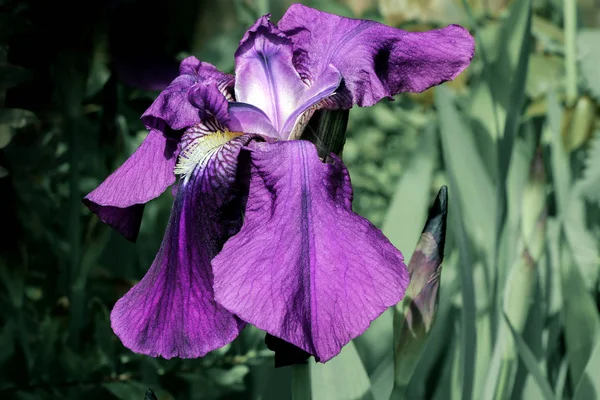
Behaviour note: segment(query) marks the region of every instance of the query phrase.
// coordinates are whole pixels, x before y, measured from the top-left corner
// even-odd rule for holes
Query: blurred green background
[[[467,27],[477,39],[476,55],[470,67],[457,80],[421,94],[404,94],[370,108],[352,109],[343,157],[350,171],[355,192],[354,210],[376,223],[409,260],[419,236],[430,204],[441,185],[449,185],[449,224],[437,319],[415,372],[403,389],[407,399],[600,399],[600,112],[600,0],[323,0],[303,2],[326,12],[375,20],[409,30],[422,30],[457,23]],[[270,12],[276,22],[290,3],[273,0],[110,0],[53,2],[0,0],[0,399],[142,399],[149,386],[159,399],[291,399],[291,368],[274,369],[272,353],[264,347],[264,334],[250,326],[231,344],[199,360],[160,360],[134,354],[123,347],[108,326],[111,306],[148,269],[160,244],[172,202],[170,191],[146,206],[141,234],[135,246],[105,226],[81,204],[81,199],[128,157],[147,134],[139,118],[159,92],[177,73],[177,62],[191,54],[229,73],[234,69],[233,53],[246,28],[259,16]],[[392,311],[388,311],[327,365],[309,365],[313,399],[388,399],[394,383]]]

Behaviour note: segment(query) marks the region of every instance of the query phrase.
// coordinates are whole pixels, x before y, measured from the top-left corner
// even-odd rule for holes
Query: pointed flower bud
[[[410,262],[408,268],[411,278],[404,300],[396,306],[394,317],[395,354],[395,378],[396,386],[405,386],[408,382],[417,363],[436,315],[441,272],[441,266],[444,252],[447,214],[447,186],[442,186],[429,212],[428,219]]]

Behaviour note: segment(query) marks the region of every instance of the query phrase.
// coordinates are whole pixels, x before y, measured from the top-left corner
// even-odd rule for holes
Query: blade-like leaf
[[[353,342],[351,342],[343,348],[340,354],[324,364],[318,363],[310,363],[310,379],[312,395],[312,400],[373,400],[370,381],[355,347]]]
[[[529,372],[532,374],[543,393],[544,399],[549,400],[555,399],[555,396],[546,378],[538,365],[535,357],[523,339],[515,329],[510,322],[510,319],[504,314],[506,324],[509,328],[518,350],[518,353]]]
[[[430,198],[431,180],[438,156],[435,141],[435,125],[429,125],[424,131],[418,148],[399,181],[387,213],[386,220],[381,230],[397,248],[401,249],[406,260],[411,259],[412,251],[415,247],[427,215],[427,208]]]
[[[584,371],[584,373],[577,386],[573,398],[575,400],[584,400],[600,398],[600,379],[597,378],[600,376],[600,335],[597,335],[596,340],[596,344]]]
[[[598,66],[600,63],[600,53],[598,50],[598,44],[600,41],[600,29],[586,29],[580,31],[577,36],[578,60],[579,58],[580,69],[589,90],[592,95],[598,100],[600,100],[600,76],[598,73]]]
[[[564,301],[563,311],[564,315],[566,350],[570,369],[569,374],[573,387],[577,387],[596,344],[596,339],[600,331],[600,320],[594,299],[590,295],[581,277],[579,270],[576,265],[571,249],[568,245],[565,235],[561,235],[560,258],[561,265],[560,269],[562,290]]]
[[[584,177],[580,183],[582,192],[589,200],[594,201],[600,205],[600,131],[597,131],[589,149],[586,161],[586,167],[584,173]]]

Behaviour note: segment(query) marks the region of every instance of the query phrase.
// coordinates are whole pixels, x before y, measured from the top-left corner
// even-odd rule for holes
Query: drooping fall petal
[[[148,135],[132,156],[128,159],[99,186],[85,197],[83,201],[102,221],[119,231],[128,239],[134,241],[137,237],[142,218],[143,204],[157,197],[176,181],[173,171],[177,156],[177,143],[155,130],[151,130]]]
[[[236,337],[243,326],[241,321],[224,308],[215,302],[213,294],[213,278],[210,261],[219,251],[227,238],[238,230],[241,224],[241,210],[237,169],[237,160],[240,148],[250,140],[250,135],[236,137],[213,152],[207,162],[202,162],[182,180],[178,189],[170,220],[160,249],[150,269],[141,281],[117,302],[111,314],[112,327],[125,346],[135,352],[153,356],[191,358],[199,357],[228,343]]]
[[[332,156],[333,164],[321,163],[314,145],[304,140],[270,143],[254,143],[250,145],[251,180],[243,226],[239,233],[228,240],[220,253],[213,259],[214,289],[217,302],[242,319],[312,354],[323,362],[332,358],[353,338],[362,333],[376,317],[403,297],[408,281],[408,274],[402,256],[375,226],[351,210],[352,192],[347,171],[339,158]]]
[[[303,78],[312,79],[320,75],[331,63],[341,72],[344,84],[326,107],[335,108],[349,108],[353,105],[370,106],[385,97],[389,97],[401,92],[420,92],[457,76],[468,66],[474,53],[474,40],[466,29],[456,25],[425,32],[409,32],[394,28],[372,21],[347,18],[323,12],[298,4],[293,4],[278,23],[278,28],[292,40],[294,48],[294,65]]]

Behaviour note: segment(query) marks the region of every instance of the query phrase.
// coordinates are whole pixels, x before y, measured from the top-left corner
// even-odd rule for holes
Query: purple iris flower
[[[440,30],[412,33],[368,21],[340,17],[296,4],[291,7],[276,26],[264,15],[246,32],[235,55],[235,77],[218,71],[215,67],[191,57],[182,62],[179,75],[161,94],[141,118],[151,132],[134,154],[83,201],[104,221],[134,241],[140,225],[144,203],[158,196],[179,178],[170,220],[159,252],[145,277],[117,302],[111,314],[112,328],[130,350],[152,356],[192,358],[201,356],[232,341],[247,322],[306,351],[322,362],[331,359],[353,338],[361,334],[379,314],[402,299],[409,280],[403,257],[374,225],[352,211],[352,190],[347,169],[335,154],[323,163],[314,144],[298,138],[315,109],[348,109],[354,105],[369,106],[403,91],[419,92],[457,76],[469,64],[474,52],[474,40],[463,27],[452,25]]]

